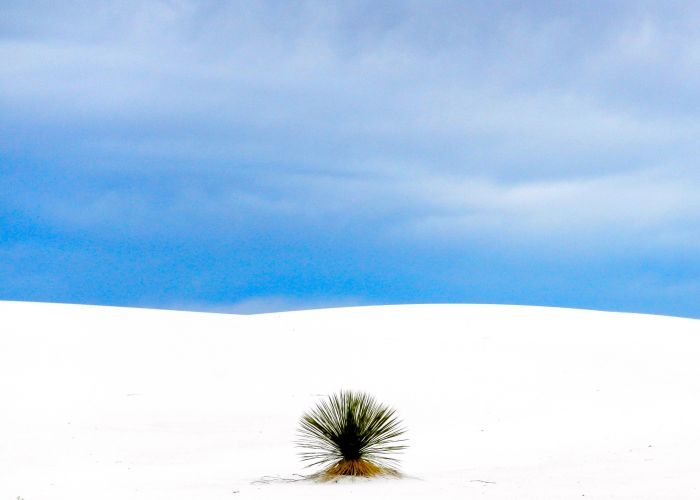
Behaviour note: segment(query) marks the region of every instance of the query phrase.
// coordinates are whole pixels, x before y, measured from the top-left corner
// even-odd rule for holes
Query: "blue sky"
[[[0,5],[0,299],[248,312],[356,304],[461,302],[531,304],[656,313],[700,317],[700,3],[694,2],[518,2],[383,1],[256,2],[188,1],[55,2],[30,0]]]

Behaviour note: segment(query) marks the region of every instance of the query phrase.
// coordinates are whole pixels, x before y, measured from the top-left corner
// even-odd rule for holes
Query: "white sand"
[[[244,316],[66,305],[0,302],[0,500],[54,500],[194,500],[251,498],[359,498],[628,499],[700,499],[700,321],[677,318],[529,307],[450,305],[355,308]],[[396,408],[409,430],[410,447],[403,456],[402,469],[410,478],[316,484],[307,482],[250,484],[263,476],[291,477],[305,472],[293,446],[297,419],[323,394],[344,388],[364,390]]]

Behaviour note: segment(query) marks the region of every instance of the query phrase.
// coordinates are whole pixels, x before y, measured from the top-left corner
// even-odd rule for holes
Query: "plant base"
[[[392,476],[397,477],[401,475],[397,470],[387,467],[383,467],[364,459],[358,459],[354,460],[340,460],[316,476],[317,479],[324,481],[335,479],[341,476],[369,477],[384,476]]]

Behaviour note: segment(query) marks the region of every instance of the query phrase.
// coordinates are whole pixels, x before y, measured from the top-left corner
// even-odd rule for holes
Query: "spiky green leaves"
[[[379,403],[371,396],[362,392],[342,391],[320,402],[309,412],[303,415],[300,422],[298,446],[305,450],[300,453],[302,460],[310,462],[309,466],[323,465],[327,474],[344,475],[376,475],[384,473],[396,473],[394,467],[398,461],[394,455],[406,448],[401,437],[405,431],[394,409]]]

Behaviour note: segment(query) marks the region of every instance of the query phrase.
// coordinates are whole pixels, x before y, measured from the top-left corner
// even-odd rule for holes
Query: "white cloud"
[[[45,150],[48,156],[77,150],[88,159],[118,156],[108,174],[157,172],[174,180],[166,199],[146,189],[97,188],[81,196],[79,205],[67,194],[43,197],[37,209],[34,197],[27,197],[22,208],[60,224],[82,228],[122,226],[145,232],[176,229],[195,221],[220,220],[234,228],[265,217],[281,218],[284,224],[317,224],[321,231],[338,221],[364,221],[378,233],[377,221],[391,220],[398,234],[460,240],[466,235],[527,239],[553,235],[605,242],[622,234],[661,241],[695,240],[699,210],[696,200],[699,123],[696,109],[700,37],[690,24],[693,5],[653,13],[650,7],[604,8],[602,13],[554,6],[538,12],[539,2],[519,9],[479,8],[456,3],[440,8],[421,2],[389,3],[382,9],[370,4],[320,3],[281,4],[153,1],[104,4],[94,9],[76,1],[61,9],[46,4],[11,8],[8,15],[23,34],[0,39],[0,109],[8,112],[2,123],[11,133],[2,140],[11,150]],[[108,169],[82,157],[70,168],[75,172]],[[23,123],[23,134],[14,135],[14,118]]]
[[[696,194],[700,188],[700,178],[684,169],[667,167],[663,169],[654,169],[578,179],[500,183],[478,178],[460,178],[424,179],[414,188],[413,195],[419,197],[434,209],[409,222],[404,229],[410,233],[423,238],[430,236],[455,241],[470,237],[487,237],[504,241],[534,241],[543,246],[559,246],[564,240],[586,246],[606,247],[610,250],[622,242],[645,240],[652,245],[687,245],[700,246],[700,201]]]
[[[288,7],[279,12],[264,2],[224,7],[190,2],[144,2],[87,11],[79,2],[71,5],[81,16],[75,32],[34,28],[52,35],[4,39],[0,44],[0,55],[6,63],[0,70],[0,80],[7,107],[33,110],[48,120],[69,123],[112,122],[120,133],[88,134],[87,141],[105,141],[148,150],[168,148],[175,157],[181,140],[192,143],[191,151],[217,151],[224,158],[260,158],[338,167],[343,157],[357,162],[426,156],[438,159],[436,168],[463,168],[472,147],[497,157],[504,149],[509,161],[556,155],[590,154],[603,150],[625,151],[633,148],[670,147],[698,136],[697,120],[669,113],[647,114],[657,105],[642,94],[631,107],[623,92],[639,79],[676,91],[678,76],[688,77],[686,62],[700,44],[700,37],[688,28],[672,34],[675,23],[658,24],[631,14],[585,39],[572,38],[576,28],[574,15],[533,20],[523,12],[502,12],[494,7],[493,19],[480,27],[482,11],[454,6],[430,21],[441,26],[446,38],[436,40],[425,7],[410,3],[378,28],[352,27],[353,10],[337,5]],[[52,12],[57,26],[68,23],[60,12]],[[654,71],[659,64],[665,75],[660,84]],[[655,50],[664,52],[660,61],[652,56]],[[34,17],[50,17],[39,8]],[[653,100],[663,102],[667,99],[659,93]],[[94,31],[88,20],[103,28]],[[615,101],[610,89],[622,97]]]
[[[215,304],[204,302],[193,302],[168,304],[163,308],[170,309],[221,313],[242,314],[255,314],[325,308],[348,307],[366,305],[364,300],[354,297],[342,297],[338,298],[328,297],[294,297],[278,295],[279,296],[266,296],[247,299],[230,304]]]

